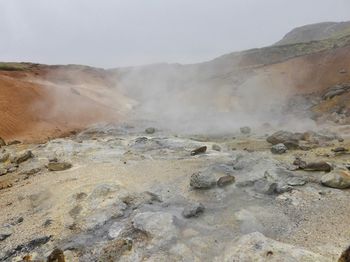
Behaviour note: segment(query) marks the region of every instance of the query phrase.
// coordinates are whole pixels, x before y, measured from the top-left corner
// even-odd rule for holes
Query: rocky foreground
[[[344,126],[339,130],[295,133],[275,130],[265,125],[267,135],[261,135],[255,132],[254,128],[244,127],[231,134],[218,136],[177,135],[151,128],[145,130],[127,125],[122,126],[106,125],[92,128],[68,138],[55,139],[43,144],[22,144],[18,141],[2,142],[0,157],[0,207],[2,211],[0,218],[0,261],[249,261],[337,261],[350,242],[349,212],[350,184],[350,127]],[[345,251],[340,261],[349,261],[349,254]]]

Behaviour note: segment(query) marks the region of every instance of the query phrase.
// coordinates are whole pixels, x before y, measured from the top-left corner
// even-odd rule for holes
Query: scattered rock
[[[295,177],[288,179],[287,184],[291,186],[302,186],[306,184],[306,181],[301,178]]]
[[[337,155],[344,154],[348,152],[349,150],[344,147],[338,147],[331,150],[331,151],[335,153]]]
[[[5,140],[4,139],[0,137],[0,147],[5,146],[6,146]]]
[[[65,258],[63,251],[60,249],[56,249],[54,250],[53,250],[51,254],[48,256],[47,261],[48,262],[64,262],[66,261]]]
[[[293,149],[293,148],[289,148],[288,144],[289,145],[292,147],[296,147],[294,146],[298,145],[298,141],[301,140],[302,136],[302,134],[298,133],[294,133],[286,131],[280,130],[271,135],[267,138],[267,142],[272,143],[270,144],[276,145],[281,143],[285,145],[288,149]]]
[[[319,171],[330,172],[332,170],[332,166],[328,163],[324,161],[319,161],[321,162],[314,162],[308,163],[304,166],[306,167],[300,168],[306,171]]]
[[[216,179],[214,175],[208,172],[197,172],[193,174],[192,174],[190,178],[190,185],[192,188],[199,189],[208,189],[216,185]]]
[[[10,156],[10,154],[6,152],[0,152],[0,163],[6,162],[9,158]]]
[[[226,176],[220,177],[217,182],[217,184],[219,187],[223,187],[227,185],[231,184],[235,182],[235,177],[230,175],[228,175]]]
[[[191,151],[191,156],[195,156],[196,155],[205,153],[207,149],[207,146],[203,146],[201,147],[200,147]]]
[[[146,128],[145,131],[147,134],[154,134],[156,130],[154,129],[156,128],[150,127],[148,128]]]
[[[335,169],[335,170],[325,175],[321,178],[321,183],[325,186],[341,189],[350,188],[350,173],[348,170],[344,169]]]
[[[338,260],[338,262],[349,262],[350,260],[350,245],[347,249],[342,252],[341,256]]]
[[[243,127],[241,127],[240,130],[241,133],[244,134],[250,134],[251,132],[251,128],[247,126]]]
[[[342,69],[338,72],[341,74],[346,74],[347,72],[347,70],[346,69]]]
[[[298,157],[294,160],[293,165],[294,165],[299,169],[304,169],[306,167],[307,163],[300,158]]]
[[[4,230],[3,228],[0,232],[0,242],[5,240],[12,235],[12,231],[9,229],[5,227],[4,226]]]
[[[7,170],[6,168],[0,168],[0,176],[6,175],[8,171]]]
[[[347,83],[343,84],[342,84],[334,86],[328,89],[324,95],[323,94],[323,99],[326,100],[331,99],[336,96],[338,96],[350,91],[350,84],[345,84]]]
[[[47,167],[49,170],[50,171],[61,171],[69,169],[72,167],[72,164],[67,162],[49,162],[47,166]]]
[[[184,209],[182,213],[182,215],[186,218],[197,217],[203,213],[205,209],[204,205],[203,205],[200,203],[193,203],[195,204],[191,204]]]
[[[15,157],[14,158],[11,162],[18,164],[22,163],[34,157],[33,153],[29,150],[27,151],[26,151]]]
[[[282,154],[287,153],[285,152],[289,149],[282,143],[278,143],[280,144],[273,145],[271,148],[271,152],[274,154]]]
[[[213,150],[217,151],[221,151],[221,147],[218,145],[217,144],[213,144],[212,147]]]
[[[133,242],[132,239],[118,239],[107,243],[109,244],[103,248],[103,249],[97,261],[99,262],[110,261],[120,261],[121,256],[126,252],[131,251],[133,246]]]
[[[10,145],[8,146],[12,145],[21,144],[22,142],[18,140],[11,140],[13,141],[9,141],[7,145]]]

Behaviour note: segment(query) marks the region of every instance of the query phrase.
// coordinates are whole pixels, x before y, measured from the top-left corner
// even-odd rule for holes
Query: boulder
[[[278,143],[280,144],[273,145],[271,148],[271,152],[274,154],[282,154],[287,153],[285,152],[289,149],[282,143]]]
[[[61,171],[66,170],[72,167],[72,164],[67,162],[49,162],[47,166],[47,167],[49,170],[50,171]]]
[[[215,186],[217,182],[215,177],[212,173],[208,172],[197,172],[193,174],[192,174],[190,178],[190,185],[192,188],[199,189],[208,189]]]
[[[332,170],[332,166],[328,163],[324,161],[319,161],[321,162],[311,162],[306,164],[302,169],[306,171],[319,171],[330,172]]]
[[[324,186],[341,189],[350,188],[350,172],[346,169],[342,169],[338,168],[340,169],[336,169],[329,173],[325,175],[321,178],[321,182]]]
[[[194,156],[200,154],[205,153],[207,149],[207,146],[203,146],[198,148],[197,148],[191,151],[191,156]]]
[[[262,261],[281,262],[279,261],[294,262],[300,261],[311,262],[317,261],[320,262],[326,262],[330,260],[320,255],[298,247],[280,242],[274,240],[266,237],[262,234],[258,232],[254,232],[243,236],[237,241],[228,244],[222,256],[218,257],[213,261],[218,262],[230,262],[234,261],[241,262]]]
[[[221,177],[220,177],[217,182],[217,184],[219,187],[223,187],[234,183],[235,181],[235,177],[230,175],[225,176]]]
[[[205,209],[204,205],[203,205],[200,203],[193,203],[184,208],[182,215],[186,218],[197,217],[203,213]]]
[[[240,130],[241,133],[244,134],[250,134],[251,132],[251,128],[247,126],[243,127],[241,127]]]
[[[303,139],[302,138],[302,134],[298,133],[294,133],[287,131],[281,131],[283,130],[276,132],[268,137],[267,138],[267,142],[272,143],[270,144],[276,145],[281,143],[285,145],[288,149],[297,149],[299,144],[299,140]]]
[[[154,134],[156,130],[155,128],[151,127],[145,129],[145,133],[150,134]]]

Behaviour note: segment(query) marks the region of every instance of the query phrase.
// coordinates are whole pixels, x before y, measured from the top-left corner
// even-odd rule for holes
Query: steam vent
[[[0,261],[55,262],[270,262],[350,262],[350,22],[322,22],[350,20],[350,2],[340,0],[315,2],[287,1],[214,1],[82,1],[12,1],[0,3],[0,62],[0,82]]]

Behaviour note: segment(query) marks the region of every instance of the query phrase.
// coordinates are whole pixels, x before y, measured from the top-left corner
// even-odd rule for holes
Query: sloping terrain
[[[108,80],[102,70],[94,69],[85,67],[71,66],[62,67],[58,66],[50,66],[26,64],[7,64],[5,68],[4,63],[0,70],[0,104],[1,116],[0,133],[3,138],[7,140],[15,139],[32,140],[41,140],[50,137],[61,136],[67,134],[71,131],[78,130],[96,122],[116,120],[121,118],[123,110],[127,110],[129,100],[117,92],[115,88],[111,92],[112,84]]]
[[[350,34],[350,22],[324,22],[320,23],[302,26],[294,29],[286,35],[283,39],[276,43],[276,45],[281,45],[306,42],[315,41],[336,37],[339,37]]]

